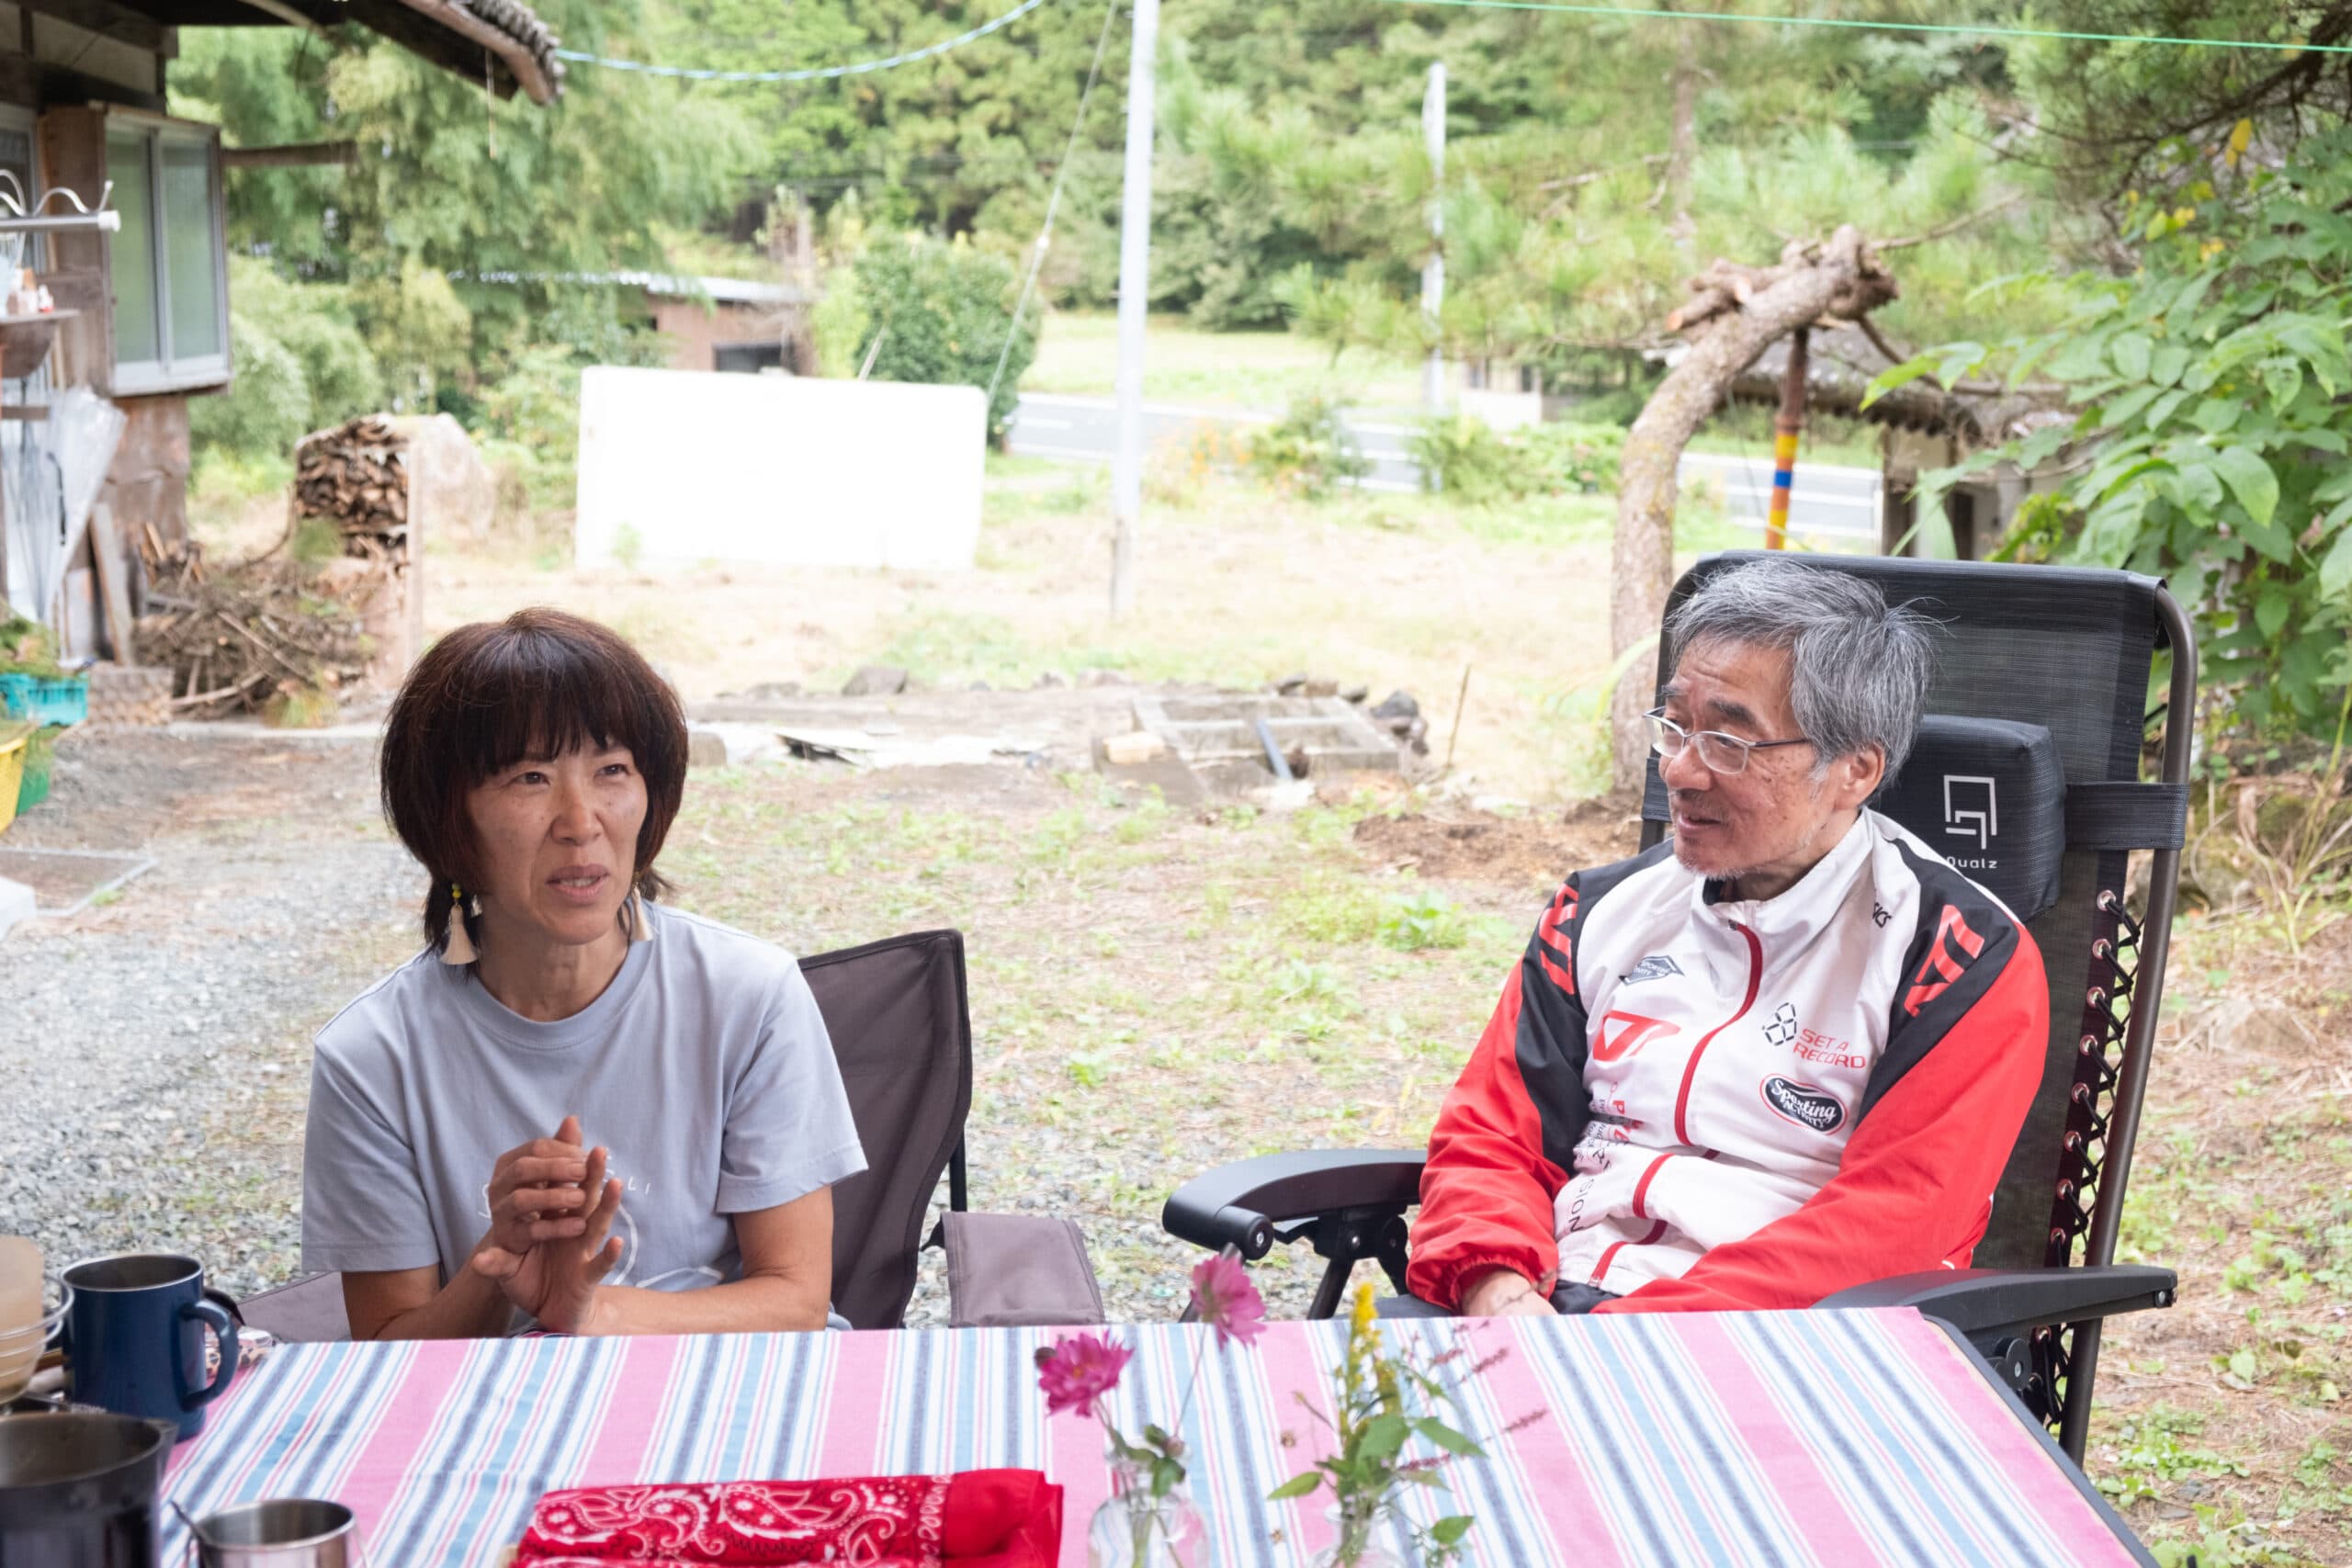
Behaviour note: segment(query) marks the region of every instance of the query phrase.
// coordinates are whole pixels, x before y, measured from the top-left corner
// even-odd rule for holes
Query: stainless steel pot
[[[66,1412],[0,1416],[0,1568],[160,1568],[159,1496],[165,1464],[178,1433],[173,1425],[104,1413]]]
[[[222,1510],[191,1522],[201,1568],[355,1568],[360,1560],[356,1549],[356,1520],[351,1509],[331,1501],[306,1499],[271,1499]]]

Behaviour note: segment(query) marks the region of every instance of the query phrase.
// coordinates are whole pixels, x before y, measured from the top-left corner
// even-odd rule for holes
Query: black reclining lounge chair
[[[1100,1324],[1103,1309],[1079,1231],[1072,1221],[1041,1215],[968,1214],[964,1125],[971,1097],[973,1067],[962,936],[956,931],[914,933],[802,960],[802,968],[827,1024],[869,1167],[834,1188],[834,1308],[855,1328],[900,1327],[914,1289],[923,1224],[944,1171],[949,1183],[949,1210],[932,1238],[946,1247],[953,1324],[959,1325]],[[286,1340],[338,1340],[349,1337],[340,1274],[318,1274],[246,1299],[240,1306],[243,1321]]]
[[[2198,653],[2188,622],[2159,581],[2120,571],[1880,558],[1787,557],[1877,581],[1892,602],[1921,601],[1948,630],[1917,749],[1874,804],[1962,865],[2026,919],[2045,960],[2051,995],[2049,1055],[2042,1086],[2011,1154],[1973,1269],[1889,1279],[1835,1294],[1819,1306],[1912,1304],[1964,1334],[2080,1465],[2087,1427],[2101,1320],[2118,1313],[2171,1304],[2177,1280],[2168,1269],[2113,1265],[2130,1160],[2154,1042],[2185,820]],[[1254,1261],[1278,1242],[1307,1241],[1329,1263],[1310,1314],[1331,1314],[1358,1259],[1377,1260],[1399,1292],[1406,1291],[1407,1211],[1418,1201],[1421,1151],[1334,1150],[1267,1156],[1226,1166],[1190,1181],[1166,1203],[1162,1224],[1177,1237]],[[1643,848],[1660,841],[1668,814],[1654,757],[1644,803]],[[1709,576],[1756,556],[1740,552],[1704,558],[1678,582],[1668,611]],[[2155,782],[2143,782],[2143,747],[2160,718],[2163,746]],[[2152,674],[2169,659],[2168,697],[2151,714]],[[2144,888],[2135,898],[2129,856],[2149,851]]]

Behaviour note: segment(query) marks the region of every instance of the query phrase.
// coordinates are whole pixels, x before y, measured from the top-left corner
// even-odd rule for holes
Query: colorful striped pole
[[[1775,425],[1774,443],[1775,471],[1765,536],[1765,548],[1774,550],[1785,549],[1794,467],[1805,408],[1809,328],[1798,327],[1792,336]]]

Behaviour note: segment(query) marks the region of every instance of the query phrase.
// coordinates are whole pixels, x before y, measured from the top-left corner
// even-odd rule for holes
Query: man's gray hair
[[[1781,649],[1791,655],[1792,707],[1800,731],[1816,746],[1816,770],[1874,743],[1884,750],[1886,779],[1894,778],[1916,739],[1932,670],[1936,623],[1909,604],[1890,607],[1877,585],[1847,571],[1803,566],[1789,560],[1754,561],[1713,576],[1672,615],[1668,627],[1676,663],[1699,644],[1729,643]]]

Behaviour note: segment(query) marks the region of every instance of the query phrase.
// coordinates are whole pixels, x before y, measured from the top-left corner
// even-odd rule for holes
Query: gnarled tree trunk
[[[1667,327],[1688,337],[1690,349],[1664,379],[1631,428],[1623,446],[1612,547],[1611,642],[1612,661],[1657,631],[1673,580],[1672,534],[1679,461],[1693,432],[1721,403],[1735,378],[1779,338],[1825,317],[1852,320],[1896,298],[1896,284],[1859,230],[1843,225],[1824,243],[1792,243],[1772,266],[1754,267],[1718,261],[1690,283],[1694,298],[1668,319]],[[1644,745],[1638,719],[1652,704],[1653,684],[1645,662],[1625,670],[1611,702],[1613,786],[1638,789],[1644,775]]]

